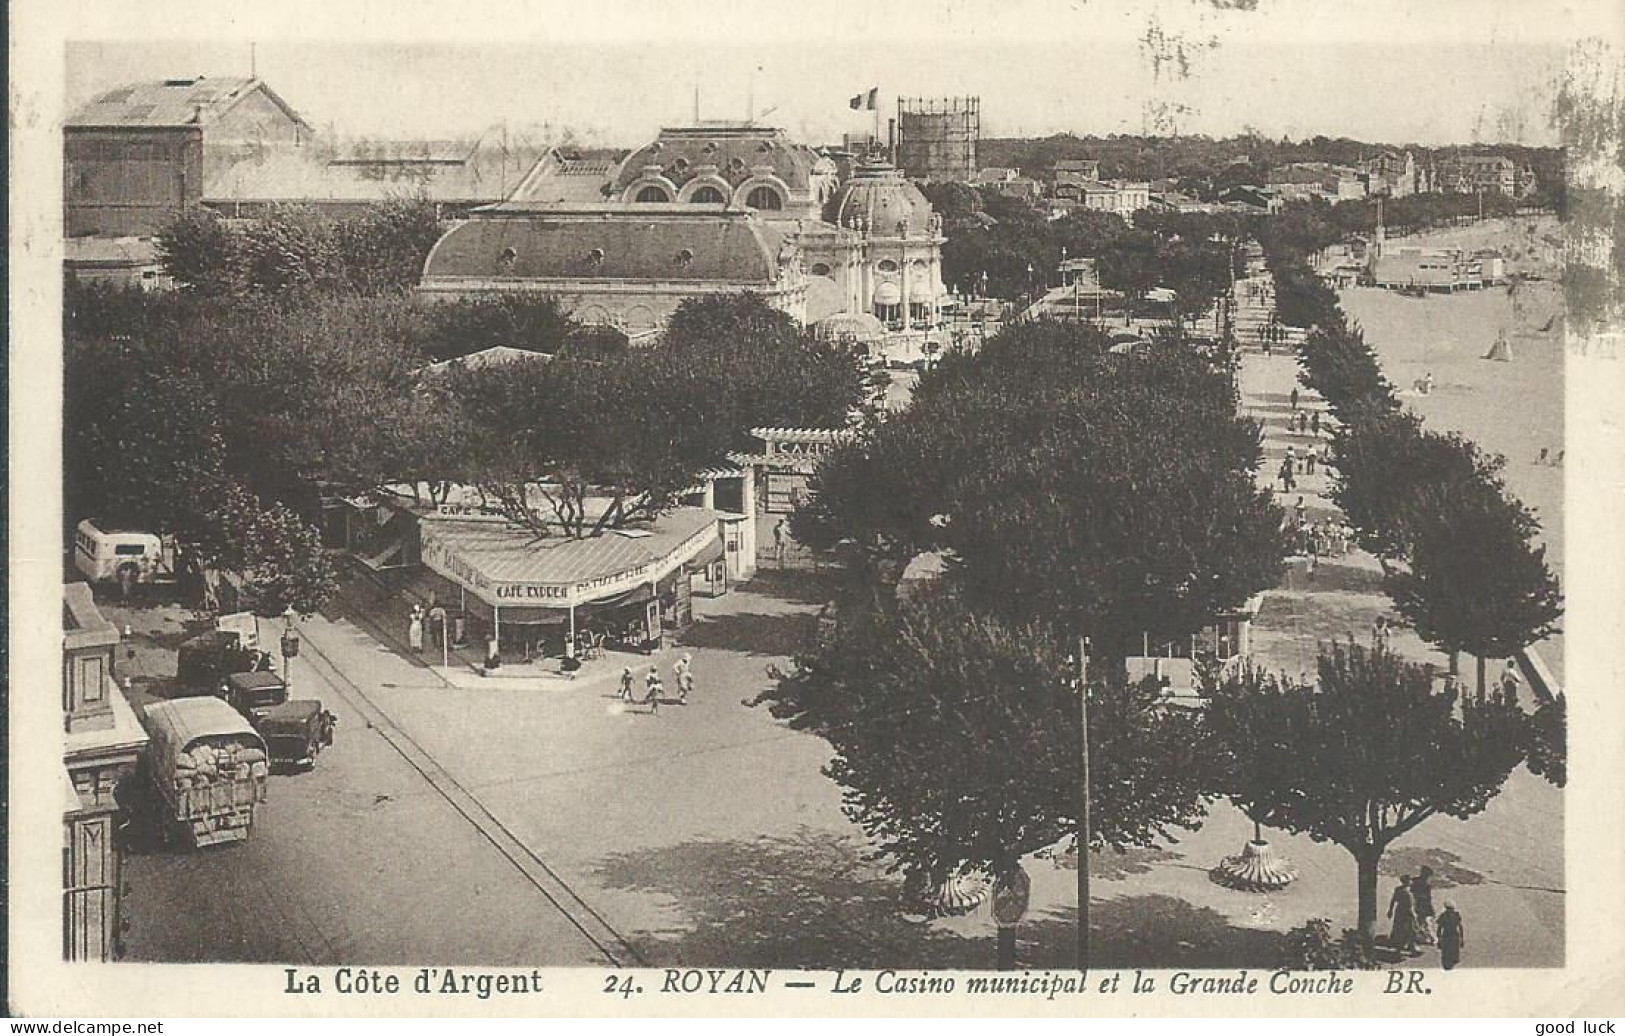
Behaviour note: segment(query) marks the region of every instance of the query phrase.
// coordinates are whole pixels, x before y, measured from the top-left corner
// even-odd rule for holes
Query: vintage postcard
[[[1625,962],[1622,617],[1625,17],[1603,0],[1134,0],[512,3],[20,3],[11,8],[9,1010],[32,1017],[468,1015],[1618,1015]]]

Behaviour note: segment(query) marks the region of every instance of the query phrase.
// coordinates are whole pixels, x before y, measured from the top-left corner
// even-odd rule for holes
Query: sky
[[[584,142],[633,147],[663,126],[691,122],[697,89],[702,118],[743,118],[748,112],[813,144],[871,128],[873,117],[848,109],[850,96],[878,86],[883,119],[901,96],[979,95],[983,136],[1168,132],[1228,135],[1251,128],[1271,137],[1325,134],[1394,143],[1554,142],[1549,109],[1571,41],[1597,27],[1609,8],[1583,0],[1427,0],[1145,0],[944,0],[882,4],[844,0],[789,5],[689,0],[464,5],[356,2],[334,18],[331,7],[290,0],[223,17],[206,5],[150,0],[134,20],[115,5],[88,0],[90,12],[67,33],[65,102],[68,109],[124,82],[191,75],[259,75],[312,124],[343,136],[466,137],[503,124],[535,136],[569,129]]]

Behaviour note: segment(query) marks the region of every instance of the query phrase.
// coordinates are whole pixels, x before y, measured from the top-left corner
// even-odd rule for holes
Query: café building
[[[727,526],[744,518],[700,507],[681,507],[650,521],[580,539],[563,534],[542,537],[476,505],[451,503],[422,514],[417,526],[418,550],[427,584],[440,602],[457,608],[481,635],[495,638],[504,659],[562,654],[566,636],[579,645],[600,637],[620,648],[645,648],[659,644],[665,631],[683,628],[692,620],[693,579],[725,560],[725,541],[739,536]]]

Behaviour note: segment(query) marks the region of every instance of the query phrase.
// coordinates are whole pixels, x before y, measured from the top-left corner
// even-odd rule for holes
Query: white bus
[[[118,530],[104,531],[87,519],[80,522],[76,530],[74,555],[75,567],[92,582],[117,582],[123,593],[127,594],[139,583],[150,583],[167,580],[173,575],[173,564],[160,537],[147,532]]]

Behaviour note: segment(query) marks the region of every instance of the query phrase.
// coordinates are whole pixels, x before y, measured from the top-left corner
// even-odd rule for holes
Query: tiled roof
[[[602,206],[595,210],[494,207],[450,230],[433,249],[426,264],[424,281],[448,278],[535,280],[590,280],[716,282],[764,285],[778,281],[778,256],[784,237],[754,216],[718,205],[641,206],[633,207]]]
[[[261,90],[291,118],[304,126],[304,121],[259,79],[244,77],[204,78],[198,77],[126,85],[103,93],[70,116],[65,125],[70,128],[136,126],[154,127],[191,125],[195,123],[200,109],[206,123],[218,118],[251,93]]]

